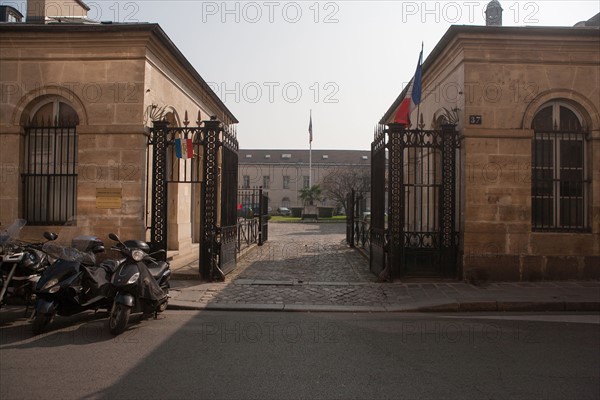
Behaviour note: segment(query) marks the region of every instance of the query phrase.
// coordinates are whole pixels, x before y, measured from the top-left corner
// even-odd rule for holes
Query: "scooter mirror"
[[[56,233],[48,232],[44,232],[43,237],[49,241],[53,241],[57,239],[58,235]]]
[[[120,242],[120,241],[119,237],[115,234],[113,233],[109,233],[109,238],[114,241]]]

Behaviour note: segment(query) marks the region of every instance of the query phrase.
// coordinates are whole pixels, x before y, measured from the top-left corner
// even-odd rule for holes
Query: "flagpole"
[[[310,125],[311,131],[310,129],[309,146],[309,188],[312,188],[312,108],[310,111]]]
[[[417,106],[417,120],[415,128],[420,129],[419,125],[420,123],[420,105],[421,101],[419,101],[419,103]],[[424,42],[422,42],[422,46],[419,61],[419,65],[422,65],[422,59],[424,44]]]

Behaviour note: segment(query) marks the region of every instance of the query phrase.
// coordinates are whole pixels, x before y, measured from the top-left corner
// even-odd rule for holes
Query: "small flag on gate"
[[[193,157],[193,148],[192,139],[186,139],[176,138],[175,141],[175,145],[176,157],[182,159],[188,159]]]

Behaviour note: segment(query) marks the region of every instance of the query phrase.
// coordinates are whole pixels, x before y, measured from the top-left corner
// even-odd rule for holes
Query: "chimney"
[[[486,26],[502,26],[502,14],[503,10],[498,0],[493,0],[488,3],[485,13],[486,15]]]
[[[58,20],[62,18],[68,19],[79,18],[87,18],[87,14],[90,9],[82,0],[63,0],[59,1],[53,0],[27,0],[27,23],[44,23],[50,20]]]

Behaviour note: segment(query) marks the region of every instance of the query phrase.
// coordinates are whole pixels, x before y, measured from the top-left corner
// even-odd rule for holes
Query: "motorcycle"
[[[126,328],[129,320],[130,314],[142,312],[142,318],[151,315],[156,319],[158,314],[166,309],[168,302],[169,281],[171,274],[170,266],[167,262],[154,260],[153,256],[165,250],[149,254],[149,246],[146,242],[135,240],[121,241],[117,235],[110,233],[109,238],[118,243],[111,249],[118,251],[125,258],[117,263],[118,267],[112,277],[111,284],[116,293],[112,307],[109,314],[108,327],[113,336],[122,333]]]
[[[88,310],[109,309],[113,301],[109,282],[116,266],[108,261],[97,264],[95,255],[104,251],[104,245],[98,238],[91,236],[81,236],[73,239],[70,247],[56,245],[49,243],[45,243],[42,250],[57,260],[47,268],[38,281],[35,292],[36,296],[35,315],[32,326],[33,334],[41,334],[52,321],[56,315],[69,316]]]
[[[22,228],[26,225],[26,221],[22,219],[16,219],[4,232],[0,233],[0,307],[4,304],[9,297],[19,297],[26,300],[26,312],[27,314],[36,285],[42,273],[48,265],[48,259],[46,254],[42,250],[42,246],[45,242],[35,243],[27,243],[16,239]],[[45,232],[43,237],[49,242],[57,239],[57,235],[49,232]]]

